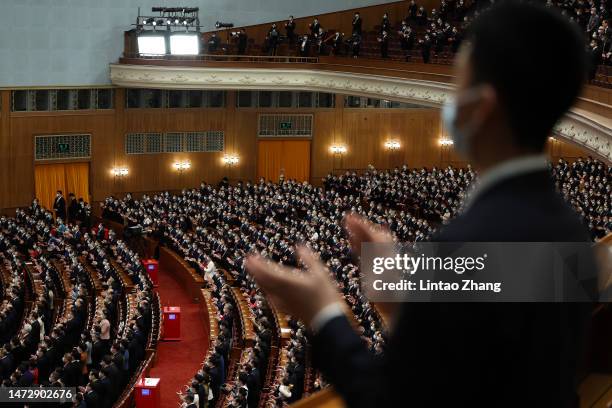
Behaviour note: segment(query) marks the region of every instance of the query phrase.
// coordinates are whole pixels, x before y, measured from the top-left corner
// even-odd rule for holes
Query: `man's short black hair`
[[[473,76],[472,85],[488,83],[496,89],[500,102],[504,107],[518,144],[529,149],[541,151],[554,125],[572,105],[579,94],[586,78],[587,66],[584,38],[576,25],[557,11],[540,5],[511,1],[506,1],[487,10],[471,24],[468,35],[471,45],[470,62]]]

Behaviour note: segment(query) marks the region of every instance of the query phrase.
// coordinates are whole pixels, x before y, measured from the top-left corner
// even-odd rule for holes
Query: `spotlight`
[[[233,28],[234,26],[234,24],[232,23],[225,23],[217,21],[215,24],[215,26],[217,29],[224,28]]]
[[[330,151],[334,154],[339,154],[341,155],[346,153],[347,151],[347,150],[346,146],[342,145],[333,145],[330,147]]]
[[[183,34],[173,33],[170,37],[170,53],[173,55],[198,55],[200,51],[199,48],[200,43],[198,34]]]
[[[167,54],[165,37],[152,31],[142,33],[137,37],[138,45],[138,53],[141,55],[162,55]]]
[[[439,140],[439,144],[442,146],[450,146],[454,144],[454,142],[452,140],[443,138]]]
[[[387,150],[392,150],[390,151],[398,150],[400,147],[400,143],[397,141],[388,141],[384,143]]]

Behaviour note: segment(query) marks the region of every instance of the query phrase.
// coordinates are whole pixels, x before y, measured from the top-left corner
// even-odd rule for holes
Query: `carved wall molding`
[[[257,68],[184,67],[110,64],[110,80],[115,86],[130,87],[172,89],[274,90],[309,91],[328,92],[363,96],[422,105],[429,107],[439,107],[452,95],[453,87],[449,84],[430,81],[397,78],[385,76],[337,72],[312,69]],[[612,128],[599,123],[589,112],[581,110],[573,110],[557,124],[553,132],[559,137],[576,143],[608,161],[612,161]]]

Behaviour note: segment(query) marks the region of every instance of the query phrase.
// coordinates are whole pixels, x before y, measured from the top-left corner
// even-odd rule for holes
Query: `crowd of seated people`
[[[585,159],[579,158],[571,164],[561,158],[552,168],[558,189],[564,197],[577,211],[589,229],[593,240],[601,239],[612,231],[612,167],[598,160],[589,157]]]
[[[303,395],[305,383],[306,367],[304,363],[307,360],[305,355],[307,348],[306,330],[303,324],[295,319],[290,319],[289,324],[291,329],[290,340],[287,345],[281,349],[279,359],[279,368],[271,385],[271,393],[265,404],[265,408],[275,408],[285,406],[300,399]]]
[[[172,196],[166,193],[150,197],[146,196],[129,206],[126,201],[110,198],[106,201],[104,210],[106,214],[120,214],[124,217],[132,217],[137,213],[144,221],[145,215],[160,222],[157,228],[163,230],[164,240],[187,259],[206,277],[206,270],[212,259],[227,269],[242,288],[250,292],[252,283],[244,270],[243,261],[250,251],[256,250],[289,266],[299,266],[293,248],[297,242],[308,242],[327,263],[357,320],[363,326],[363,333],[373,350],[380,350],[384,341],[381,324],[371,305],[363,297],[358,282],[357,267],[352,263],[348,241],[342,235],[342,216],[347,210],[363,210],[358,196],[341,196],[338,192],[328,191],[305,184],[288,181],[281,184],[261,182],[257,184],[246,183],[235,186],[224,186],[216,189],[204,184],[197,190],[184,191],[180,196]],[[378,214],[374,208],[371,212],[373,217],[382,217],[384,212],[381,208]],[[294,398],[299,398],[301,386],[294,386]],[[260,327],[262,322],[256,321],[256,327]]]
[[[18,209],[14,218],[0,217],[0,256],[4,275],[12,276],[13,280],[7,285],[3,284],[4,302],[18,293],[22,304],[25,296],[21,289],[25,270],[33,292],[29,311],[23,314],[17,331],[8,328],[2,331],[0,382],[2,387],[31,386],[54,387],[77,387],[77,394],[62,406],[89,407],[111,407],[119,397],[142,359],[151,327],[151,308],[152,286],[137,257],[110,233],[65,223],[59,217],[55,223],[52,214],[44,209],[35,200],[28,209]],[[127,311],[122,278],[111,264],[111,251],[114,259],[126,269],[136,285],[131,309]]]
[[[212,390],[205,399],[217,400],[227,390],[227,402],[239,406],[261,390],[249,376],[256,367],[260,379],[265,371],[252,360],[260,364],[267,359],[261,343],[267,343],[262,333],[273,331],[267,324],[266,301],[245,271],[243,263],[248,253],[254,251],[289,266],[300,267],[293,248],[296,243],[307,243],[325,262],[360,326],[359,330],[373,353],[383,353],[385,341],[380,317],[361,292],[357,265],[353,263],[349,245],[342,229],[342,218],[349,211],[361,214],[375,222],[389,227],[398,240],[412,242],[428,240],[438,226],[446,222],[460,211],[463,200],[477,176],[471,168],[413,169],[405,167],[381,172],[371,167],[363,174],[350,173],[325,177],[323,188],[292,181],[248,183],[239,182],[235,187],[224,184],[216,188],[203,183],[199,189],[185,190],[179,195],[164,193],[152,196],[145,195],[141,200],[108,198],[104,204],[104,213],[117,219],[131,218],[136,223],[150,223],[163,242],[185,258],[205,279],[215,301],[221,326],[220,335],[213,344],[201,371],[197,373],[185,396],[186,407],[196,399],[193,393],[201,387]],[[561,189],[578,211],[584,213],[595,239],[610,232],[610,186],[611,168],[596,160],[589,158],[570,165],[562,161],[552,173]],[[225,268],[248,299],[258,336],[253,348],[244,353],[244,360],[227,380],[228,351],[232,345],[236,306],[232,302],[226,277],[217,266]],[[274,403],[299,398],[303,384],[291,382],[304,377],[290,375],[275,376],[271,386]],[[302,353],[297,353],[297,362],[290,355],[287,361],[299,367],[304,365]],[[301,344],[302,330],[297,326],[291,331],[297,339],[296,347]],[[200,389],[197,406],[205,406]],[[573,171],[558,172],[559,166]]]

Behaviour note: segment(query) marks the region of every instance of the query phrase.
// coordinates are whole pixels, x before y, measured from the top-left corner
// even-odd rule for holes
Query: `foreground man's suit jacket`
[[[583,341],[590,304],[507,303],[403,303],[384,357],[380,359],[372,355],[344,317],[337,317],[327,323],[312,339],[315,362],[351,407],[577,407],[575,372]],[[468,209],[440,231],[433,241],[464,242],[582,242],[589,240],[588,234],[576,215],[556,192],[548,171],[536,171],[504,180],[479,195]]]

